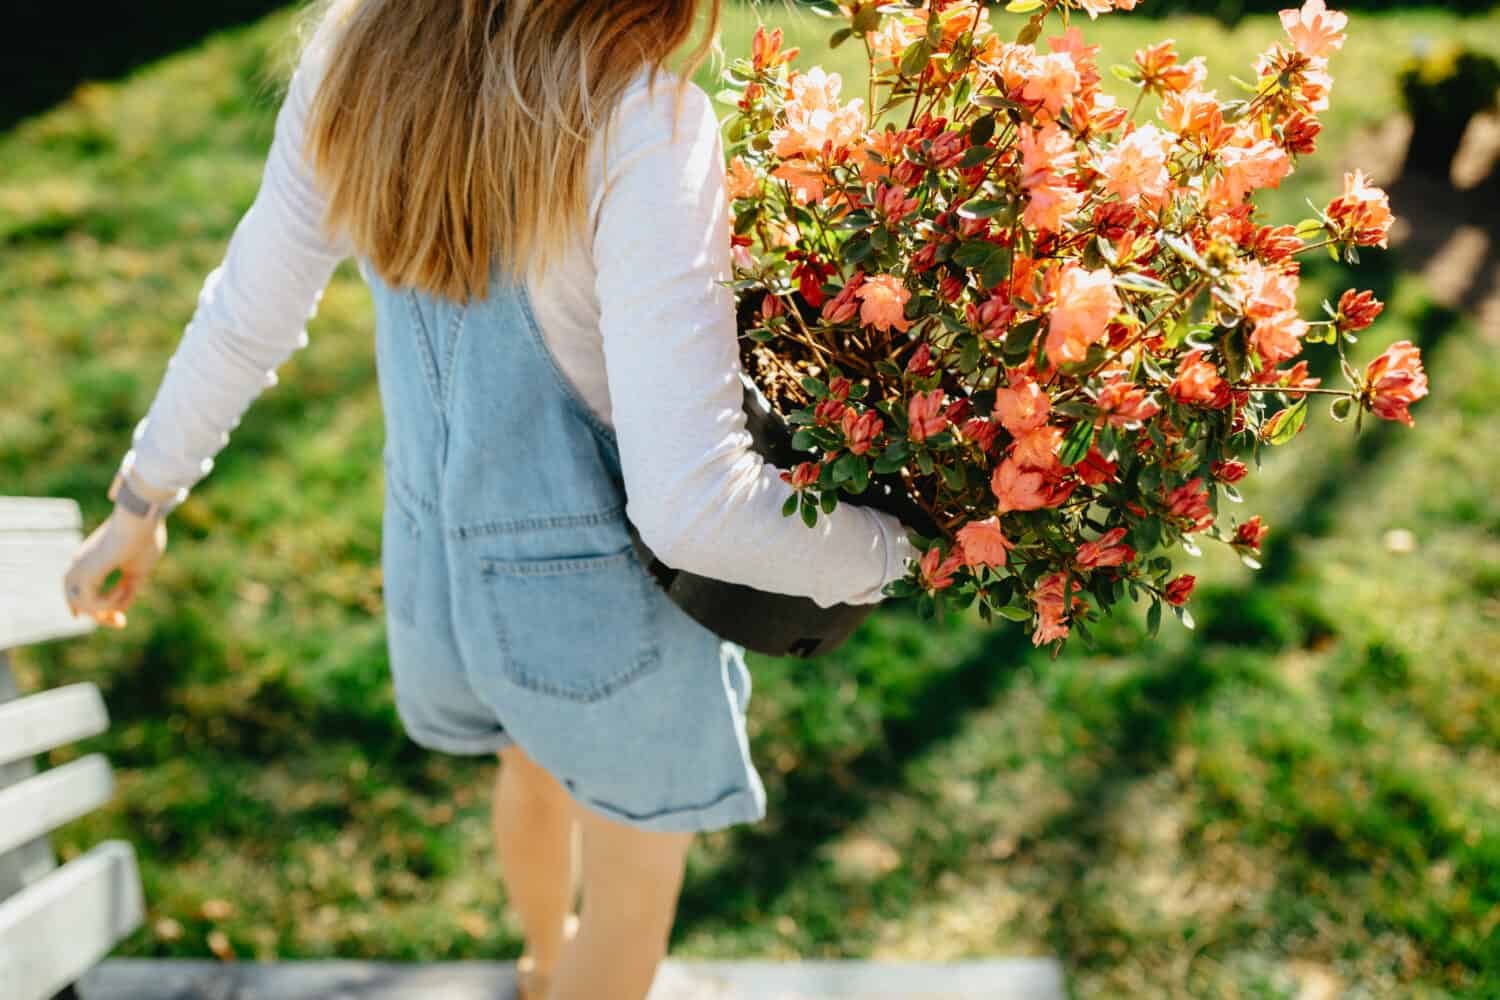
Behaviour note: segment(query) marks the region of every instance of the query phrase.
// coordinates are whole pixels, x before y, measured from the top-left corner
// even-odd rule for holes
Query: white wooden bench
[[[133,850],[123,841],[107,841],[58,868],[48,840],[49,831],[104,804],[111,797],[113,781],[109,764],[101,754],[92,754],[38,773],[33,758],[50,750],[105,731],[109,720],[98,690],[93,684],[77,684],[20,698],[11,673],[7,651],[24,645],[88,633],[93,622],[70,616],[63,596],[62,577],[81,538],[81,516],[73,501],[0,497],[0,996],[7,1000],[41,1000],[77,997],[73,984],[143,921],[142,893]]]

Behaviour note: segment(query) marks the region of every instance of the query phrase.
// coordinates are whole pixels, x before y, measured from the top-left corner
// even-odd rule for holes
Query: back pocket
[[[480,557],[484,589],[501,652],[501,668],[514,684],[542,693],[577,702],[599,701],[660,665],[661,656],[652,581],[632,550],[630,546],[607,555],[531,560]]]

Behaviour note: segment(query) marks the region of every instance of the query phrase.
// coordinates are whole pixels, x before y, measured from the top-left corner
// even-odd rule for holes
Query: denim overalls
[[[522,285],[495,276],[486,299],[465,306],[412,290],[387,286],[362,259],[359,264],[375,302],[377,371],[386,424],[382,559],[390,657],[399,716],[414,742],[450,754],[482,754],[516,743],[586,806],[621,823],[652,830],[697,831],[757,820],[764,815],[764,791],[749,754],[744,722],[751,684],[739,646],[719,640],[674,605],[639,562],[628,535],[622,474],[613,432],[590,411],[546,350]]]

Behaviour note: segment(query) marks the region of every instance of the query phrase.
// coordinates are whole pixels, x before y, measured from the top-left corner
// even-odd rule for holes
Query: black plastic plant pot
[[[824,608],[807,598],[764,591],[672,569],[655,557],[631,525],[631,535],[639,557],[673,601],[693,619],[717,635],[757,652],[774,656],[808,657],[826,654],[845,642],[878,605],[840,605]],[[743,377],[748,430],[759,452],[774,466],[788,468],[813,457],[792,448],[792,430],[749,379]],[[878,509],[898,517],[906,526],[930,535],[933,528],[924,511],[908,498],[895,477],[873,477],[868,488],[858,496],[840,496],[840,503]]]

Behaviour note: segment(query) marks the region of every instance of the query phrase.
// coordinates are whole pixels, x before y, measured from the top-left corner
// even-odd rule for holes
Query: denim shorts
[[[404,492],[388,468],[382,558],[385,582],[389,656],[400,718],[411,739],[423,747],[454,754],[488,754],[516,744],[589,809],[628,826],[657,831],[707,831],[763,818],[765,791],[751,759],[745,726],[751,683],[741,646],[719,639],[680,610],[641,565],[625,534],[623,511],[603,512],[582,552],[527,554],[508,539],[503,547],[482,523],[446,528],[439,513]]]

